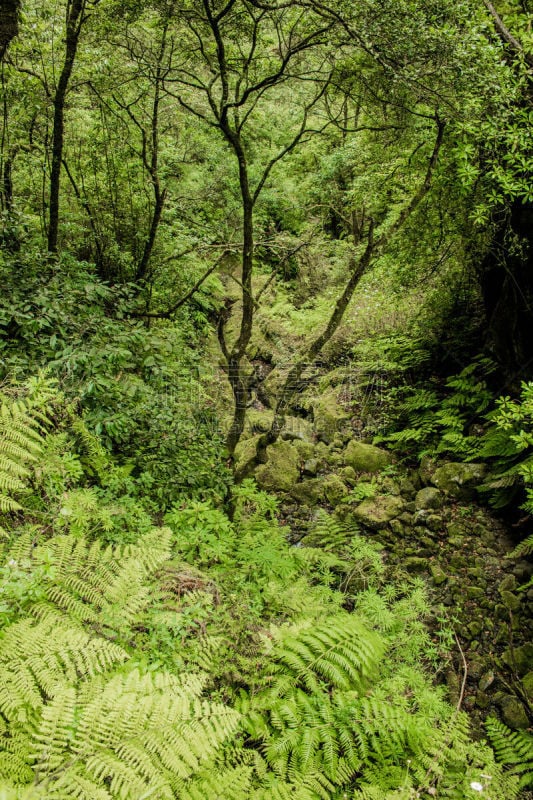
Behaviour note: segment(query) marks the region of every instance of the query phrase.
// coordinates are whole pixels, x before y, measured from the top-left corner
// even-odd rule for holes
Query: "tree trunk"
[[[53,102],[54,112],[52,142],[52,156],[50,180],[48,240],[48,251],[56,254],[58,246],[60,182],[64,143],[64,117],[65,103],[68,87],[74,64],[82,26],[84,9],[86,0],[72,0],[67,19],[66,34],[66,45],[65,58]]]
[[[0,4],[0,61],[4,59],[8,47],[11,41],[18,35],[19,27],[19,22],[20,0],[2,0]]]
[[[519,200],[514,200],[505,219],[498,221],[491,245],[482,262],[479,280],[487,322],[489,343],[504,374],[516,389],[521,380],[531,380],[533,374],[533,202],[523,203]]]

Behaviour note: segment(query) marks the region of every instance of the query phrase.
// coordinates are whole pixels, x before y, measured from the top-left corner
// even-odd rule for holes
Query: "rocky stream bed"
[[[457,638],[448,661],[444,662],[440,679],[447,684],[451,699],[471,714],[474,730],[482,734],[482,721],[489,716],[499,716],[512,729],[526,729],[532,725],[533,691],[533,589],[522,589],[533,573],[531,560],[508,557],[522,536],[480,504],[476,488],[483,480],[485,465],[424,460],[418,469],[402,467],[388,451],[357,439],[343,405],[322,396],[316,400],[311,419],[295,416],[288,419],[281,439],[267,449],[267,462],[256,467],[255,478],[261,487],[280,496],[282,514],[296,543],[305,536],[321,508],[357,529],[380,544],[388,575],[393,579],[403,572],[426,579],[435,613],[435,626],[443,611]],[[238,456],[245,461],[253,448],[254,435],[267,427],[271,411],[258,405],[250,415],[249,438],[240,443]]]

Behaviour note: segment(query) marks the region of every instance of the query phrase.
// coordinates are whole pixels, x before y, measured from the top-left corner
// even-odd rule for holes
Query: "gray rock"
[[[373,530],[380,530],[386,527],[392,520],[397,518],[401,515],[404,508],[404,501],[399,497],[387,495],[378,495],[378,496],[364,500],[353,512],[356,519],[364,525]]]
[[[433,487],[427,487],[422,489],[416,494],[415,503],[415,511],[426,510],[440,510],[445,502],[441,491]]]
[[[320,466],[319,460],[315,458],[311,458],[304,461],[303,472],[309,475],[316,476]]]
[[[486,464],[474,463],[450,462],[436,469],[432,477],[431,481],[436,487],[449,494],[460,499],[467,500],[472,500],[475,496],[475,489],[482,483],[487,471]]]

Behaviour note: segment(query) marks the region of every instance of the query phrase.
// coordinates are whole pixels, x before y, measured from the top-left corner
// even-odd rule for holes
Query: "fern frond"
[[[276,645],[274,651],[274,657],[285,674],[290,673],[297,684],[303,685],[311,692],[319,692],[325,683],[343,690],[362,688],[370,677],[375,673],[378,664],[384,653],[385,647],[381,637],[364,626],[359,618],[345,614],[339,614],[319,625],[311,625],[298,629],[281,629],[275,633]]]
[[[489,718],[486,723],[486,727],[489,738],[498,760],[509,768],[511,772],[520,776],[520,787],[522,788],[533,785],[533,736],[525,731],[513,731],[495,718]]]

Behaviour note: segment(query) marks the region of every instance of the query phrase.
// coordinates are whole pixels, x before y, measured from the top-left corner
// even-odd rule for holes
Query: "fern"
[[[21,506],[15,498],[26,489],[27,483],[30,473],[28,465],[36,460],[42,449],[42,425],[40,415],[31,412],[22,401],[3,401],[0,406],[0,513],[20,510]]]
[[[486,727],[489,738],[499,761],[509,768],[510,772],[519,776],[521,788],[533,786],[533,735],[523,731],[512,731],[500,721],[494,718],[489,718],[486,723]]]
[[[374,673],[385,650],[383,640],[364,626],[359,618],[346,614],[339,614],[319,625],[308,623],[299,628],[280,629],[274,633],[275,646],[273,656],[278,665],[278,671],[311,692],[319,692],[326,683],[338,689],[361,689]]]

